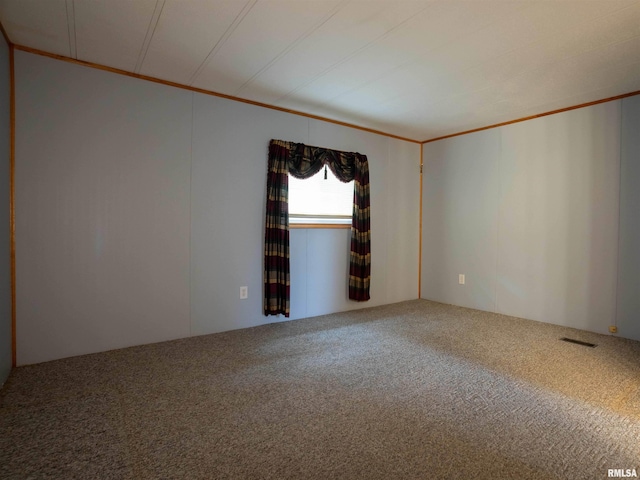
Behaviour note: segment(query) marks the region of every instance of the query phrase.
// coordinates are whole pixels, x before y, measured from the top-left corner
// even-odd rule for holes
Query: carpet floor
[[[640,476],[640,342],[421,300],[65,359],[15,369],[0,393],[0,479],[11,479],[437,479],[606,479],[609,469],[635,469]],[[597,344],[595,349],[558,340],[563,336]]]

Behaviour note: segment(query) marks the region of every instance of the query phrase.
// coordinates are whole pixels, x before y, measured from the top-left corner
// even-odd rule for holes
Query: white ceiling
[[[0,21],[14,44],[259,102],[341,121],[421,141],[640,90],[640,0],[525,0],[497,1],[469,0],[0,0]]]

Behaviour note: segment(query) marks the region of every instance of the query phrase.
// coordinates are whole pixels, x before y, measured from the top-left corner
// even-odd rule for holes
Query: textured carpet
[[[0,479],[327,479],[605,479],[610,468],[635,468],[640,476],[640,343],[633,341],[420,300],[391,305],[67,359],[15,369],[0,393]],[[563,342],[558,338],[568,337],[598,344],[596,349]]]

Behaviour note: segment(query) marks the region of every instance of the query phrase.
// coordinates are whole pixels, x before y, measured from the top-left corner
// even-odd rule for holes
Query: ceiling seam
[[[477,89],[454,94],[446,98],[439,98],[420,105],[419,107],[413,107],[399,113],[406,115],[426,109],[431,108],[439,104],[450,103],[461,97],[465,97],[492,89],[495,86],[491,85]],[[635,35],[626,39],[608,43],[592,48],[586,49],[578,53],[565,56],[558,61],[550,62],[554,64],[565,63],[569,60],[606,47],[627,42],[639,37],[640,35]],[[586,27],[602,19],[616,14],[623,10],[636,7],[634,5],[629,5],[600,16],[591,18],[585,21],[577,27],[573,26],[574,29]],[[508,50],[492,58],[492,60],[497,60],[513,53],[518,50],[537,45],[541,40],[533,40],[517,48]],[[476,69],[487,63],[482,62],[449,73],[461,76]],[[323,106],[345,94],[370,84],[388,75],[385,74],[371,81],[364,83],[360,86],[338,95],[332,98],[319,106]],[[399,94],[380,102],[380,105],[386,105],[404,98],[407,98],[408,94]],[[505,78],[505,81],[510,81],[524,76],[531,75],[531,71],[524,71]],[[389,75],[397,70],[388,72]]]
[[[75,16],[75,9],[74,0],[66,0],[65,5],[67,21],[68,38],[69,44],[70,58],[77,58],[77,44],[76,39]]]
[[[10,39],[2,23],[2,21],[0,18],[0,32],[4,38],[7,43],[8,47],[9,46],[13,45],[13,43]]]
[[[208,64],[230,37],[235,30],[248,14],[258,1],[259,0],[249,0],[231,24],[217,42],[194,73],[187,82],[187,85],[192,86],[195,81],[202,71]]]
[[[480,89],[454,95],[446,99],[442,99],[425,104],[418,109],[413,109],[404,111],[405,116],[423,109],[434,108],[439,105],[455,103],[462,103],[456,100],[466,97],[491,90],[493,86],[488,86]],[[592,49],[586,50],[578,54],[565,57],[561,60],[566,63],[568,60],[576,58],[591,52],[596,51],[614,45],[625,43],[640,38],[640,35],[635,35],[624,40],[608,43]],[[602,90],[596,89],[594,90],[582,91],[569,97],[563,95],[555,99],[550,100],[552,104],[559,100],[566,100],[569,104],[571,99]],[[532,109],[528,106],[527,108],[516,111],[514,117],[528,119],[532,117],[543,116],[549,113],[530,116],[520,117],[516,116]],[[599,103],[603,101],[596,101],[585,104],[580,104],[576,107],[567,107],[566,109],[572,109]],[[517,79],[530,74],[529,72],[524,72],[509,78],[509,80]],[[593,71],[596,72],[609,69],[608,65]],[[637,66],[640,62],[632,62],[624,65],[629,66]],[[551,113],[562,112],[565,108],[552,110]],[[619,97],[614,97],[605,101],[611,101]],[[465,132],[473,132],[477,130],[473,129]],[[494,126],[500,126],[504,123],[499,123]],[[490,124],[489,128],[493,128],[494,124]],[[507,124],[512,122],[508,120]],[[442,137],[436,137],[437,140]],[[454,136],[458,134],[450,134]]]
[[[339,11],[343,9],[345,4],[349,3],[349,0],[343,0],[328,13],[315,25],[302,34],[265,65],[261,68],[250,78],[246,81],[238,88],[233,93],[233,95],[237,95],[246,87],[252,83],[257,77],[276,63],[294,49],[301,43],[336,15]]]
[[[153,37],[165,4],[165,0],[156,0],[156,4],[147,29],[145,36],[134,70],[135,73],[139,73],[146,57],[150,44]]]
[[[275,100],[276,104],[286,99],[299,90],[309,85],[332,70],[338,67],[370,47],[384,38],[393,34],[398,29],[415,18],[417,16],[421,14],[432,6],[430,5],[421,9],[392,28],[356,50],[341,60],[328,67],[307,81]]]
[[[408,68],[416,63],[416,59],[411,59],[384,72],[372,79],[366,81],[358,85],[325,100],[315,107],[320,109],[326,105],[330,105],[341,97],[350,94],[375,83],[398,72]],[[379,105],[385,105],[403,98],[415,95],[411,93],[402,93],[388,98],[380,102]],[[496,22],[489,21],[471,32],[475,35],[478,32],[491,27]],[[449,45],[460,39],[447,43],[438,45],[436,48],[432,48],[426,51],[431,52],[443,47],[445,45]],[[514,13],[531,8],[531,5],[525,5],[511,13]],[[468,31],[461,38],[470,36]],[[412,109],[407,112],[403,112],[403,114],[416,110]],[[423,58],[424,54],[419,57],[417,58]]]

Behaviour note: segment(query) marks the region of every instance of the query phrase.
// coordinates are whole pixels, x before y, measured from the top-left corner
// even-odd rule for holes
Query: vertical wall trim
[[[497,207],[496,212],[497,216],[496,227],[496,260],[494,274],[494,296],[493,301],[495,313],[499,313],[498,290],[498,282],[500,267],[500,235],[502,215],[502,196],[503,192],[502,177],[503,151],[504,136],[503,135],[503,129],[498,130],[499,140],[499,149],[497,162],[498,182]]]
[[[422,267],[422,245],[423,223],[422,224],[423,216],[423,155],[424,145],[420,145],[420,172],[419,179],[420,183],[419,198],[419,238],[418,273],[418,298],[421,298],[421,289]]]
[[[193,203],[194,205],[193,198],[193,165],[194,161],[193,148],[195,104],[195,92],[191,92],[191,125],[190,129],[189,174],[189,244],[189,251],[188,256],[189,260],[188,271],[188,281],[189,303],[188,308],[189,312],[188,316],[189,324],[189,336],[193,336],[192,305],[192,300],[193,290],[192,286],[193,282],[193,270],[192,266],[193,260]]]
[[[10,73],[10,196],[9,200],[10,216],[10,247],[11,303],[12,352],[12,367],[15,368],[17,363],[16,336],[16,283],[15,228],[15,123],[15,84],[14,61],[14,47],[12,43],[9,47]]]
[[[622,235],[621,236],[622,218],[621,206],[622,208],[623,164],[622,160],[623,154],[624,118],[624,99],[620,99],[619,102],[620,106],[619,125],[619,153],[618,157],[619,167],[619,180],[618,211],[618,222],[617,241],[616,264],[615,303],[614,301],[613,321],[612,325],[618,327],[618,309],[620,292],[619,290],[621,267],[621,260],[620,256]]]

